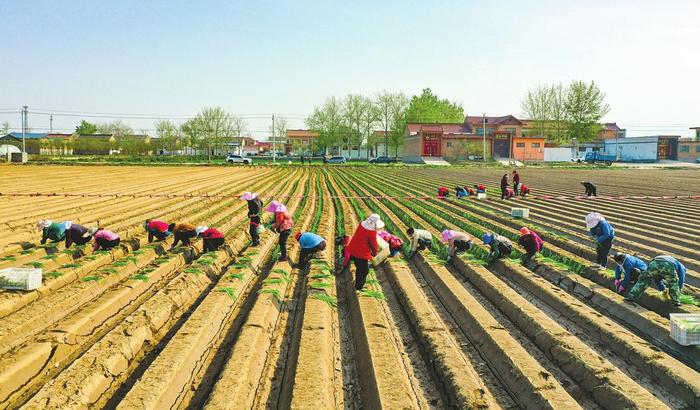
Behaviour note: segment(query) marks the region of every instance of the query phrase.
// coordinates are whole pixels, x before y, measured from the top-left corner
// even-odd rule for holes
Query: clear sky
[[[28,105],[32,110],[189,116],[206,106],[220,106],[235,114],[260,114],[248,119],[255,138],[266,137],[270,114],[287,115],[291,127],[302,127],[304,117],[328,95],[371,94],[384,89],[415,94],[429,86],[436,94],[462,103],[467,114],[520,114],[520,100],[528,88],[547,83],[594,79],[606,93],[612,110],[605,120],[617,122],[632,135],[689,134],[688,127],[700,125],[700,1],[565,1],[285,1],[62,1],[0,0],[0,121],[20,128],[20,114],[1,113]],[[54,129],[73,129],[81,117],[55,115]],[[49,126],[47,115],[30,114],[30,125],[38,132]],[[136,130],[153,128],[153,120],[124,118]],[[99,123],[112,118],[87,118]]]

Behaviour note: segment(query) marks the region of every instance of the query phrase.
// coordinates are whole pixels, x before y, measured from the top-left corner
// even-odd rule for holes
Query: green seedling
[[[260,295],[265,294],[270,294],[274,296],[278,302],[282,302],[283,299],[280,291],[276,289],[264,288],[258,291],[259,296]]]
[[[8,256],[0,258],[0,260],[5,261],[16,261],[16,257],[12,256]]]
[[[139,273],[141,274],[138,274],[131,276],[131,279],[137,280],[141,281],[146,282],[149,280],[149,276],[143,273]]]
[[[323,273],[321,274],[317,274],[311,275],[311,278],[314,279],[320,280],[324,279],[328,279],[333,277],[334,276],[328,273]]]
[[[184,271],[186,273],[198,274],[203,274],[203,271],[199,269],[190,267],[189,268],[185,268]]]
[[[326,282],[316,281],[318,282],[312,282],[309,284],[309,288],[319,290],[330,288],[334,285],[331,284]]]
[[[63,265],[62,264],[61,268],[77,268],[82,266],[81,264],[77,263],[68,263]]]
[[[679,301],[683,304],[689,305],[700,306],[700,301],[697,300],[697,299],[690,295],[681,294],[679,298]]]
[[[230,266],[234,269],[243,269],[248,267],[248,265],[239,263],[235,263]]]
[[[379,286],[380,284],[378,280],[374,279],[370,279],[365,282],[368,284],[374,286]]]
[[[156,270],[156,268],[151,266],[147,266],[140,270],[143,272],[148,273],[152,272]]]
[[[333,296],[329,295],[324,292],[318,292],[320,293],[315,293],[310,296],[314,299],[316,299],[326,303],[333,311],[337,310],[338,305],[337,298]]]
[[[252,260],[251,258],[246,256],[247,257],[242,257],[238,259],[238,261],[244,263],[248,263],[252,262]]]
[[[31,266],[35,268],[41,268],[45,265],[41,262],[36,261],[28,263]]]
[[[123,267],[128,265],[128,262],[123,260],[119,260],[121,261],[116,261],[111,265],[118,267]]]
[[[64,275],[64,273],[59,271],[53,271],[51,272],[46,273],[46,274],[47,277],[52,278],[54,279]]]
[[[282,275],[289,276],[290,274],[287,270],[280,268],[276,268],[271,271],[273,273],[277,273]]]
[[[132,253],[135,255],[141,255],[145,254],[145,251],[140,249],[135,251]]]
[[[107,273],[109,274],[113,274],[118,272],[118,270],[114,268],[104,268],[99,271],[101,272]]]
[[[87,260],[93,261],[97,259],[97,256],[93,255],[90,255],[83,257]]]
[[[84,282],[89,282],[98,281],[103,279],[102,276],[96,275],[95,276],[91,276],[83,277],[81,280]]]
[[[133,264],[137,264],[138,259],[134,256],[128,256],[123,259],[129,262],[132,262]]]
[[[32,253],[36,250],[32,249],[26,249],[19,252],[23,255],[27,255]]]
[[[62,254],[71,255],[75,252],[71,249],[63,249],[65,250],[61,251]]]
[[[196,263],[200,265],[209,266],[213,265],[214,263],[214,261],[213,260],[204,258],[205,259],[199,258]]]
[[[364,290],[359,293],[363,296],[366,297],[374,298],[378,300],[386,300],[386,298],[383,292],[382,291],[374,290]]]
[[[242,273],[233,273],[229,275],[230,280],[231,279],[242,280],[244,279],[244,274]]]
[[[226,293],[231,299],[235,301],[236,297],[236,294],[235,289],[234,289],[230,287],[219,287],[221,288],[216,288],[215,291],[220,292]]]

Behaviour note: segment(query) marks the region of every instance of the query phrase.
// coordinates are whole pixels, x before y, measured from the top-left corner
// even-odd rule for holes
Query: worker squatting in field
[[[619,293],[623,294],[628,289],[627,300],[633,301],[639,298],[648,287],[653,285],[658,290],[664,292],[664,297],[669,298],[675,306],[680,306],[680,293],[685,281],[686,267],[676,259],[670,256],[664,255],[654,257],[648,265],[642,259],[628,254],[618,253],[613,258],[617,264],[615,271],[614,284]]]

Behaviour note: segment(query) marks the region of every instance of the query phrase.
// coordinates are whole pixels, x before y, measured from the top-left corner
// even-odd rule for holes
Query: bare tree
[[[375,96],[375,104],[379,113],[378,125],[384,132],[384,147],[385,151],[384,154],[388,156],[389,135],[394,119],[394,113],[397,111],[393,108],[401,101],[408,101],[405,95],[401,92],[394,93],[386,91],[382,91]]]
[[[367,144],[367,156],[370,157],[370,149],[375,142],[374,133],[380,119],[381,115],[379,108],[370,98],[364,98],[360,121],[362,138]],[[358,157],[359,155],[359,147],[358,149]]]
[[[101,124],[97,124],[97,132],[105,134],[112,134],[116,140],[124,136],[133,134],[133,129],[129,126],[120,120],[116,120],[109,123]]]
[[[273,136],[276,136],[275,144],[282,141],[286,141],[286,135],[288,124],[287,118],[275,116],[274,127],[270,125],[270,130]],[[284,152],[284,147],[282,147],[282,148]]]
[[[352,157],[352,152],[355,147],[357,147],[359,159],[359,152],[363,137],[362,128],[362,118],[366,109],[365,99],[363,96],[355,94],[349,94],[343,101],[343,117],[344,121],[351,131],[350,135],[348,136],[349,150],[350,157]]]
[[[243,135],[247,129],[248,125],[246,121],[242,118],[237,116],[231,116],[231,125],[235,136],[239,138]]]
[[[166,148],[172,155],[176,150],[177,139],[179,135],[179,127],[169,120],[160,120],[155,123],[156,133],[158,137],[158,145],[162,148]]]
[[[212,148],[220,144],[233,134],[233,122],[230,114],[225,111],[220,107],[206,107],[198,115],[207,149],[208,160],[211,161]]]
[[[9,122],[5,121],[2,125],[2,135],[4,135],[8,134],[10,129],[10,125]]]
[[[521,108],[524,115],[534,122],[535,128],[539,131],[539,135],[544,137],[548,126],[551,121],[552,92],[552,88],[548,86],[539,86],[533,90],[529,90],[521,102]]]

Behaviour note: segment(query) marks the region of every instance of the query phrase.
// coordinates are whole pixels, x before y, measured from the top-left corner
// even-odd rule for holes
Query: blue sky
[[[547,83],[594,79],[606,93],[612,109],[606,120],[618,122],[633,135],[675,134],[689,135],[688,126],[700,126],[700,23],[700,1],[382,1],[325,2],[295,1],[218,2],[214,1],[60,1],[0,0],[0,111],[22,107],[79,112],[154,114],[166,116],[193,115],[203,107],[218,105],[235,114],[261,114],[248,120],[254,137],[265,137],[271,112],[287,116],[291,127],[303,127],[303,118],[328,95],[371,94],[384,89],[414,94],[428,86],[439,95],[462,103],[467,114],[520,114],[520,100],[528,88]],[[54,129],[72,129],[80,117],[55,115]],[[137,130],[153,128],[153,120],[123,119]],[[47,115],[30,114],[30,127],[48,127]],[[20,127],[20,114],[0,113],[0,120]],[[92,118],[99,123],[110,118]]]

